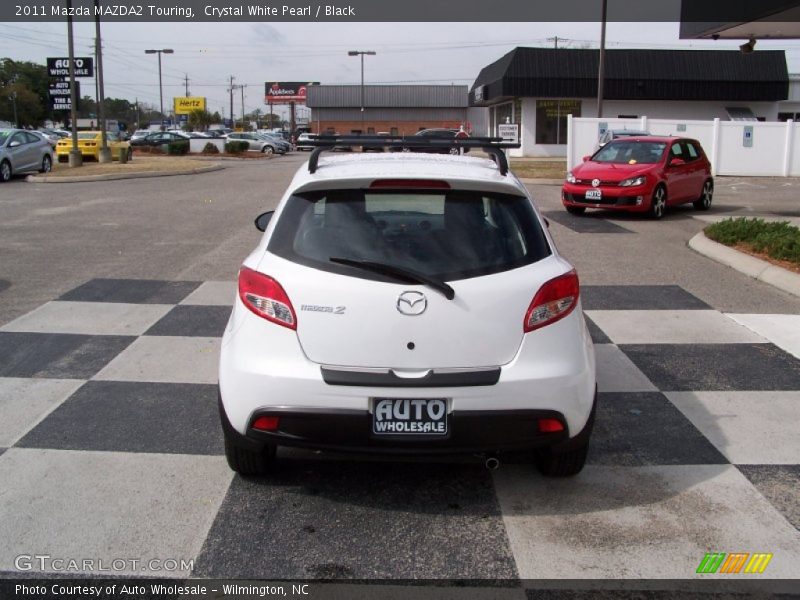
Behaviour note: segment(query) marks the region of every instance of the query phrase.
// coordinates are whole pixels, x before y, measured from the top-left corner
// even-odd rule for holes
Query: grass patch
[[[142,156],[136,153],[132,162],[121,164],[117,161],[109,163],[84,162],[82,167],[76,168],[70,168],[66,163],[54,163],[52,172],[37,176],[50,178],[127,173],[180,171],[194,169],[208,165],[209,163],[194,160],[190,158],[177,157]]]
[[[706,236],[715,241],[730,246],[741,245],[759,254],[764,254],[773,259],[788,262],[796,266],[800,266],[800,230],[786,221],[780,222],[766,222],[762,219],[729,218],[709,226],[705,229]]]
[[[566,175],[566,161],[562,160],[539,160],[533,161],[513,160],[510,161],[510,168],[517,177],[525,179],[564,179]]]

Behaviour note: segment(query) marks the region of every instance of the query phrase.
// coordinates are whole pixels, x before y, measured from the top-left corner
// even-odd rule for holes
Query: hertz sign
[[[196,110],[206,110],[206,99],[203,97],[174,97],[174,111],[176,115],[187,115]]]

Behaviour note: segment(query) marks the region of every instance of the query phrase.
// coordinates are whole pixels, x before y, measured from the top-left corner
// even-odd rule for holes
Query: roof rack
[[[474,148],[483,150],[493,158],[501,175],[506,175],[509,169],[508,161],[503,149],[510,148],[519,148],[521,144],[506,141],[502,138],[496,137],[480,137],[458,138],[446,136],[400,136],[354,135],[345,136],[333,135],[317,135],[304,142],[306,145],[315,147],[309,159],[308,169],[310,173],[315,173],[318,167],[319,156],[322,152],[334,150],[336,148],[358,146],[365,148],[384,148],[404,150],[439,148],[459,148],[470,149]]]

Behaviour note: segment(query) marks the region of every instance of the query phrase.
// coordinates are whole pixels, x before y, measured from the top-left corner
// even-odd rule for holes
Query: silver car
[[[258,151],[267,154],[280,153],[276,143],[261,139],[258,134],[246,132],[232,132],[226,136],[229,141],[243,141],[248,142],[249,146],[248,151]]]
[[[17,129],[0,129],[0,182],[8,182],[14,174],[29,171],[49,172],[52,168],[53,160],[53,150],[50,144],[46,139],[28,131]]]

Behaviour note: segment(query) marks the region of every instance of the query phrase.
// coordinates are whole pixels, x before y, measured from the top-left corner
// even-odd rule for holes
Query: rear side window
[[[276,225],[267,250],[288,260],[327,271],[355,275],[352,270],[329,261],[333,257],[375,262],[416,271],[437,279],[454,280],[502,272],[535,262],[552,254],[529,200],[525,197],[468,191],[376,190],[335,190],[296,195],[290,198]],[[364,271],[357,276],[369,279],[381,279],[380,275]]]

